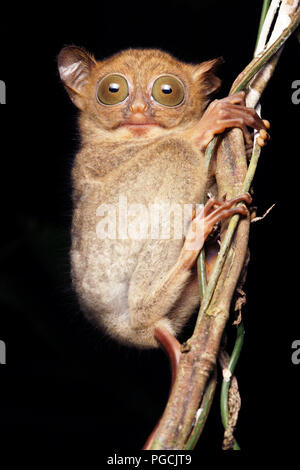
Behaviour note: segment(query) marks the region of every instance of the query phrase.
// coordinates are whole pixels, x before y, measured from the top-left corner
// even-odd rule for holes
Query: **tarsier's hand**
[[[270,127],[269,122],[260,118],[255,109],[246,107],[245,98],[245,92],[240,92],[229,96],[220,100],[213,100],[204,113],[200,121],[193,130],[195,137],[196,143],[199,144],[202,150],[206,148],[209,143],[216,134],[220,134],[229,128],[238,127],[242,129],[247,143],[251,142],[251,137],[247,127],[251,127],[261,132],[257,140],[258,145],[264,146],[270,137],[267,131]]]

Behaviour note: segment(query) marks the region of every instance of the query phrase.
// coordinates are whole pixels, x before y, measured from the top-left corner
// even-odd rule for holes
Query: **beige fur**
[[[210,93],[219,86],[219,80],[213,73],[216,61],[211,61],[198,65],[185,64],[158,50],[126,50],[100,63],[82,49],[71,46],[62,50],[58,59],[60,75],[71,98],[80,110],[81,148],[76,156],[73,169],[74,203],[71,256],[73,281],[83,310],[90,319],[103,327],[107,333],[122,342],[140,347],[157,347],[153,334],[154,328],[160,324],[176,335],[192,314],[199,301],[199,291],[194,269],[178,269],[178,263],[184,240],[161,239],[157,240],[99,239],[96,232],[99,219],[96,208],[101,204],[107,203],[118,207],[119,195],[126,195],[128,203],[141,203],[146,204],[172,202],[180,204],[200,203],[207,189],[208,176],[204,163],[203,152],[191,137],[191,131],[201,118]],[[149,85],[156,77],[163,74],[173,74],[181,80],[185,89],[185,101],[174,109],[161,106],[151,100]],[[109,73],[118,73],[127,76],[133,86],[128,100],[115,106],[104,106],[97,101],[95,92],[98,81]],[[130,117],[130,104],[136,99],[143,100],[147,105],[146,116],[158,125],[145,130],[134,129],[122,124]]]

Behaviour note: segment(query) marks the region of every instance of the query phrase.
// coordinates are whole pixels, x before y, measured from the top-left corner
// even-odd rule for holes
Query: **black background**
[[[168,394],[169,378],[168,363],[161,351],[138,351],[119,346],[88,324],[80,312],[70,282],[68,252],[70,243],[71,203],[70,169],[79,142],[76,121],[76,111],[59,81],[55,58],[63,45],[74,44],[87,47],[99,60],[127,47],[156,47],[169,51],[181,60],[198,62],[223,55],[225,62],[220,73],[224,83],[219,97],[227,95],[233,80],[252,58],[262,2],[166,0],[141,3],[118,1],[74,4],[52,1],[10,4],[0,18],[1,40],[0,79],[7,83],[7,104],[1,107],[1,209],[0,339],[5,341],[7,349],[7,365],[0,365],[0,424],[1,440],[16,449],[28,442],[28,450],[46,447],[55,453],[64,449],[97,450],[100,462],[115,451],[129,454],[140,449],[163,409]],[[243,313],[246,330],[245,345],[237,368],[242,404],[236,435],[244,453],[252,454],[259,449],[273,449],[285,453],[296,449],[299,441],[299,367],[291,363],[292,341],[300,338],[298,296],[298,275],[293,275],[292,268],[298,264],[298,150],[300,105],[291,104],[292,82],[299,79],[300,46],[293,36],[288,40],[275,74],[262,98],[263,116],[272,122],[271,141],[263,151],[254,183],[254,201],[260,216],[275,202],[275,207],[266,219],[251,226],[251,259],[246,286],[248,301]],[[211,413],[195,454],[199,456],[208,451],[219,452],[222,440],[218,387]],[[229,337],[233,335],[234,328],[229,326]]]

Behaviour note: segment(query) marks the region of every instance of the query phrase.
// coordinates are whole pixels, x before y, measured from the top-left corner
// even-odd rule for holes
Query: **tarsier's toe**
[[[269,139],[270,139],[270,135],[269,134],[265,129],[261,129],[259,133],[259,135],[257,139],[257,142],[259,146],[264,147]],[[270,122],[266,120],[263,120],[264,126],[265,124],[266,129],[270,129]]]
[[[239,214],[244,216],[248,215],[248,211],[249,212],[246,206],[239,206],[231,209],[233,214]]]
[[[249,205],[252,201],[252,197],[251,197],[250,193],[246,192],[246,193],[240,195],[226,202],[231,205],[232,205],[239,202],[244,202]]]
[[[264,124],[267,129],[270,129],[271,125],[269,121],[267,120],[262,120]]]

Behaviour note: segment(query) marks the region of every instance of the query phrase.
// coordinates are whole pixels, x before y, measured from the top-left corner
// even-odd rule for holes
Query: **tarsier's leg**
[[[215,224],[236,213],[243,215],[247,215],[247,210],[245,206],[240,206],[232,207],[237,203],[242,201],[248,203],[252,202],[249,194],[245,194],[228,201],[209,201],[191,223],[184,243],[176,263],[171,270],[163,275],[161,272],[137,272],[130,287],[129,294],[129,301],[130,321],[131,327],[135,330],[144,329],[151,325],[160,326],[166,325],[167,319],[167,315],[181,294],[191,274],[192,269],[207,237],[212,230]],[[159,325],[158,323],[161,319],[165,320]],[[199,238],[199,227],[202,231]]]

